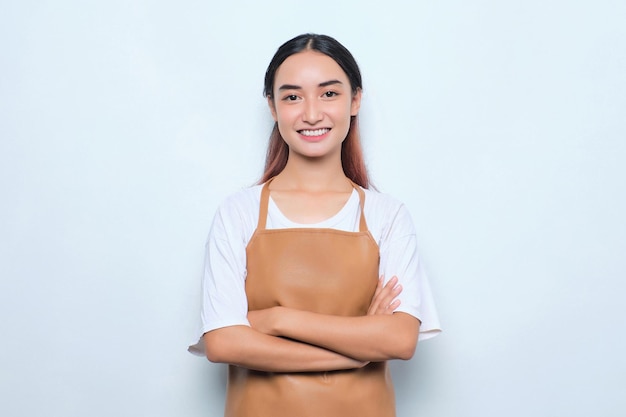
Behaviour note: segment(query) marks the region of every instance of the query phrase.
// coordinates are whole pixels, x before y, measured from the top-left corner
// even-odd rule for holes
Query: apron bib
[[[379,248],[368,230],[363,212],[365,195],[361,188],[353,184],[359,194],[361,210],[359,232],[349,232],[331,229],[310,228],[266,229],[270,179],[262,188],[258,226],[246,248],[247,262],[246,293],[250,311],[277,306],[283,306],[325,314],[347,316],[366,315],[378,281],[379,265]],[[298,373],[276,373],[255,371],[229,364],[229,370],[225,417],[395,417],[395,398],[390,373],[386,362],[376,362],[356,370]]]

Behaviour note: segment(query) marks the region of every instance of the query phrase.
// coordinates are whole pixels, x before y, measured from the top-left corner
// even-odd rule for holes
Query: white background
[[[220,416],[223,408],[225,368],[185,352],[196,332],[204,241],[216,206],[227,195],[259,179],[271,123],[261,92],[265,68],[279,44],[306,31],[332,34],[352,51],[362,68],[366,88],[361,117],[367,159],[376,186],[404,201],[412,212],[445,332],[420,346],[411,362],[393,362],[400,417],[539,416],[622,416],[626,407],[625,276],[626,272],[626,4],[622,1],[390,1],[242,2],[117,0],[101,1],[2,1],[0,5],[0,384],[2,416],[177,416]]]

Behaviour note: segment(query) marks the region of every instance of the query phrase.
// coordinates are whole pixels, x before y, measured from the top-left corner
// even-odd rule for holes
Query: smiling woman
[[[308,157],[329,158],[335,161],[340,161],[342,142],[346,137],[350,127],[350,117],[358,114],[361,98],[361,89],[352,94],[348,78],[339,65],[330,57],[314,50],[307,50],[287,58],[278,69],[275,76],[275,90],[267,98],[274,119],[277,123],[280,134],[290,151],[290,158]]]
[[[410,359],[418,341],[431,337],[440,331],[429,285],[419,260],[414,226],[404,205],[389,196],[369,190],[369,180],[362,155],[357,122],[362,90],[360,71],[350,52],[329,36],[304,34],[280,46],[265,74],[265,93],[275,124],[268,149],[265,172],[259,184],[232,195],[220,206],[207,241],[202,314],[203,327],[199,340],[189,351],[206,355],[210,361],[230,364],[225,417],[328,416],[395,417],[394,391],[387,363],[391,359]]]

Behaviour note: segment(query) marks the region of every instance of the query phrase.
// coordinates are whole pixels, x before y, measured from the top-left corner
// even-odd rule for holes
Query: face
[[[316,51],[307,50],[293,55],[286,59],[277,70],[274,82],[273,96],[268,99],[273,118],[277,123],[281,135],[289,147],[291,157],[300,156],[308,158],[317,158],[330,156],[341,157],[341,145],[347,134],[350,126],[350,117],[357,114],[360,106],[361,90],[352,95],[350,83],[345,73],[333,59]]]

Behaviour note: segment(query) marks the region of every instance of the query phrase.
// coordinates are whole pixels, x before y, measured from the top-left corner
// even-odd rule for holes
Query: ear
[[[351,116],[355,116],[358,114],[360,107],[362,95],[362,90],[359,88],[353,95],[351,105],[351,113],[350,111]]]
[[[267,96],[268,105],[273,119],[276,123],[277,121],[277,115],[276,110],[273,99],[271,96]]]

